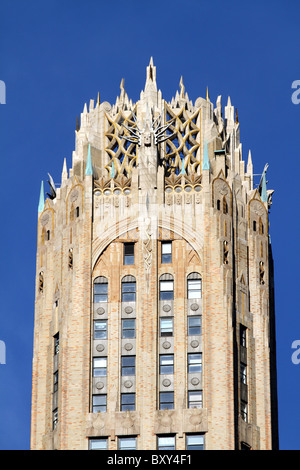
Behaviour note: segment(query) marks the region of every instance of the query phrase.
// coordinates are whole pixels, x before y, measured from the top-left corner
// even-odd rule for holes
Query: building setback
[[[273,191],[266,188],[266,166],[258,186],[254,185],[251,152],[246,167],[243,160],[238,117],[229,97],[223,113],[220,95],[215,108],[209,97],[190,100],[181,79],[180,88],[170,102],[166,102],[156,84],[156,69],[151,58],[147,71],[145,87],[136,103],[129,99],[122,79],[120,95],[114,104],[91,100],[88,112],[86,104],[77,125],[75,147],[70,170],[64,161],[60,187],[56,188],[50,176],[50,193],[45,201],[42,184],[38,212],[35,315],[32,396],[31,449],[83,450],[92,449],[192,450],[203,449],[278,449],[273,266],[268,217]]]

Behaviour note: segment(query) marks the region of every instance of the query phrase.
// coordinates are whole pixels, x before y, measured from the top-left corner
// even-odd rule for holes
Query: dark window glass
[[[54,355],[57,355],[59,352],[59,334],[58,334],[54,336]]]
[[[241,401],[241,416],[244,421],[247,422],[247,416],[248,410],[247,403],[243,401]]]
[[[53,392],[56,392],[58,389],[58,371],[56,371],[53,375]]]
[[[241,363],[240,366],[240,375],[241,381],[243,384],[247,384],[247,366],[245,364]]]
[[[246,328],[242,325],[240,325],[240,345],[244,347],[246,347]]]
[[[134,243],[124,243],[124,265],[133,265],[134,263]]]
[[[53,431],[56,428],[58,420],[58,410],[56,409],[55,410],[54,409],[52,414],[53,420]]]
[[[134,411],[135,409],[135,393],[125,393],[121,394],[121,411],[125,411],[129,410],[130,411]]]
[[[128,376],[135,375],[135,356],[122,356],[121,360],[122,372],[122,376]]]
[[[164,263],[171,263],[172,261],[172,242],[162,242],[161,245],[161,262]]]
[[[102,412],[106,412],[107,408],[107,396],[106,394],[104,395],[94,395],[93,398],[93,413]]]
[[[172,355],[160,355],[160,374],[174,374],[174,356]]]
[[[94,339],[107,339],[107,320],[96,320],[98,321],[94,321]]]
[[[94,283],[94,303],[103,302],[107,302],[108,300],[108,283]]]
[[[202,371],[202,354],[200,353],[195,353],[193,354],[188,354],[188,373],[201,373]]]
[[[160,410],[167,409],[174,409],[174,392],[160,392],[159,397],[160,398],[159,403],[159,408]]]
[[[200,335],[202,334],[201,325],[201,316],[189,316],[188,319],[188,335],[192,336],[195,335]]]
[[[136,299],[136,283],[134,282],[122,282],[122,302],[134,302]]]
[[[122,321],[122,338],[135,338],[135,319],[125,319],[123,320]]]

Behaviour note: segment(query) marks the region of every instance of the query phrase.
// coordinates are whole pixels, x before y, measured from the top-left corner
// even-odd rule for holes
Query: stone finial
[[[210,101],[209,95],[209,91],[207,86],[206,93],[206,100],[209,101]]]

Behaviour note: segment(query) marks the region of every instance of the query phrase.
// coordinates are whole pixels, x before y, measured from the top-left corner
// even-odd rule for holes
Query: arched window
[[[220,201],[218,198],[217,203],[217,210],[220,210]]]
[[[136,300],[136,280],[134,276],[128,275],[122,279],[122,302],[135,302]]]
[[[94,279],[94,303],[105,302],[109,301],[108,300],[108,280],[105,276],[100,276]]]
[[[68,265],[69,269],[72,269],[73,267],[73,251],[72,247],[69,251],[68,258]]]
[[[159,282],[159,299],[162,300],[173,300],[174,296],[174,280],[172,275],[170,274],[164,274],[160,277]]]
[[[193,272],[195,273],[190,273],[187,278],[187,295],[188,299],[198,299],[202,297],[202,281],[201,277],[199,273]]]
[[[42,294],[43,293],[44,285],[44,275],[42,271],[39,274],[39,290]]]

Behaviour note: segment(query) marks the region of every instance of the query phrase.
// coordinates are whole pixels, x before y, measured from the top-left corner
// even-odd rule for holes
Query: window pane
[[[204,436],[202,435],[187,435],[187,449],[194,450],[203,450],[204,448]]]
[[[173,281],[160,281],[161,291],[172,291],[173,289]]]
[[[173,281],[160,281],[160,300],[173,300]]]
[[[94,324],[94,339],[107,339],[107,321],[105,320],[101,320],[103,321],[95,321]]]
[[[162,243],[161,248],[161,259],[162,263],[171,263],[172,261],[172,243],[170,242],[166,242],[168,243]]]
[[[133,393],[129,394],[121,394],[121,411],[127,411],[125,410],[134,411],[135,409],[135,394]]]
[[[108,284],[106,283],[98,283],[100,284],[94,283],[94,293],[97,294],[107,294],[108,290]]]
[[[201,298],[201,279],[195,280],[188,279],[188,299]]]
[[[175,437],[173,436],[169,436],[171,437],[158,437],[158,450],[175,450]]]
[[[174,393],[172,392],[160,392],[160,408],[161,410],[166,409],[173,409],[174,407]]]
[[[188,392],[188,407],[191,408],[202,408],[203,404],[202,399],[202,391],[192,391]]]
[[[172,355],[160,355],[160,374],[173,374],[174,372],[174,356]]]
[[[129,301],[135,301],[136,283],[134,282],[123,282],[122,285],[122,301],[124,302]]]
[[[188,372],[191,373],[198,373],[202,372],[202,357],[201,353],[199,354],[188,354]]]
[[[119,449],[122,450],[136,450],[136,438],[119,438]]]
[[[91,439],[90,442],[90,450],[107,450],[107,439]]]
[[[171,318],[161,318],[160,321],[160,335],[163,336],[172,336],[173,334],[173,319]]]
[[[127,320],[122,320],[122,338],[135,338],[135,319],[125,319]]]
[[[94,297],[94,303],[105,302],[109,301],[108,300],[108,295],[106,294],[95,294]]]
[[[200,335],[201,333],[201,317],[199,316],[191,316],[189,317],[188,318],[188,335]]]
[[[102,412],[106,412],[107,396],[105,395],[94,395],[93,398],[93,413]]]
[[[122,376],[136,375],[135,374],[135,356],[122,356],[121,360],[122,366]]]
[[[134,243],[125,243],[124,246],[124,265],[130,265],[134,264]]]
[[[105,376],[107,375],[107,359],[105,356],[104,358],[100,357],[101,358],[94,358],[94,371],[93,375],[94,377]]]

